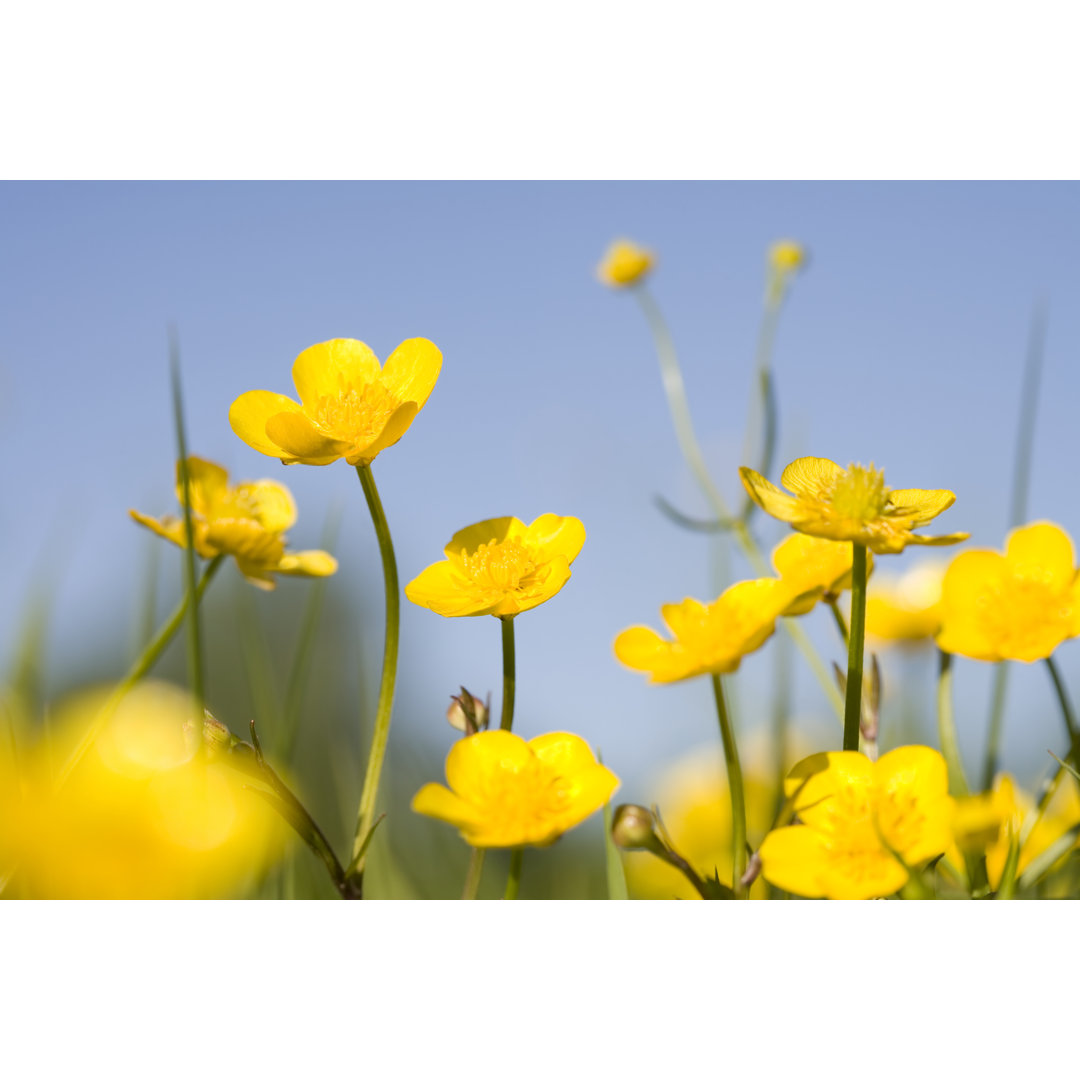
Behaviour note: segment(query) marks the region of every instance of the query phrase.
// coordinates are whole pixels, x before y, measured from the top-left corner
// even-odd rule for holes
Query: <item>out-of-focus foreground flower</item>
[[[939,562],[923,562],[917,564],[899,576],[879,575],[873,578],[868,588],[866,612],[866,633],[879,641],[913,645],[930,640],[938,631],[941,624],[941,604],[942,584],[947,564]]]
[[[456,532],[444,549],[446,560],[430,565],[404,588],[408,600],[448,617],[486,615],[509,617],[537,606],[555,595],[571,577],[570,566],[585,543],[585,529],[580,519],[544,513],[527,526],[514,516],[485,520]]]
[[[690,597],[678,604],[662,605],[661,614],[675,640],[664,639],[654,629],[636,625],[621,632],[614,643],[615,654],[622,663],[635,670],[648,672],[652,683],[668,683],[707,674],[724,674],[737,669],[743,656],[761,647],[775,629],[775,620],[794,600],[791,587],[780,579],[759,579],[737,583],[729,588],[713,603],[706,605]]]
[[[767,513],[790,524],[800,532],[827,539],[858,543],[879,554],[901,552],[907,544],[944,545],[957,543],[968,538],[966,532],[933,537],[915,535],[912,530],[930,521],[952,505],[956,496],[948,490],[892,489],[885,486],[883,473],[872,466],[868,468],[854,464],[844,469],[828,459],[805,456],[789,464],[782,473],[781,482],[793,495],[779,489],[754,470],[744,466],[738,470],[748,494]]]
[[[41,898],[92,898],[115,899],[218,897],[241,892],[281,853],[286,837],[284,822],[246,785],[246,778],[224,763],[212,742],[200,752],[189,734],[193,713],[192,699],[176,688],[162,683],[143,683],[124,698],[65,782],[57,790],[53,777],[84,732],[95,722],[107,696],[105,692],[84,693],[53,716],[52,732],[20,755],[20,770],[1,779],[0,800],[0,873],[16,867],[16,886],[25,895]]]
[[[775,548],[772,555],[772,565],[796,598],[783,612],[786,617],[807,614],[821,600],[831,595],[836,595],[851,587],[853,554],[851,545],[795,532]],[[872,556],[868,556],[867,574],[872,570]]]
[[[270,480],[249,481],[229,486],[227,470],[215,463],[193,456],[187,459],[194,543],[197,553],[205,559],[227,554],[234,556],[238,568],[248,581],[266,591],[275,588],[274,574],[310,577],[333,575],[337,568],[337,561],[325,551],[287,552],[285,532],[296,522],[296,508],[289,489]],[[187,547],[184,518],[169,516],[157,519],[130,509],[134,520],[181,547]],[[183,489],[178,462],[177,498],[183,505]]]
[[[942,586],[942,625],[937,639],[940,649],[984,661],[1013,660],[1029,662],[1047,658],[1064,640],[1080,635],[1080,583],[1072,541],[1066,532],[1052,523],[1038,522],[1012,531],[1007,540],[1005,555],[989,550],[968,550],[957,556],[948,568]]]
[[[606,803],[620,782],[610,770],[597,762],[586,742],[576,735],[559,732],[539,736],[527,742],[511,732],[496,730],[472,735],[457,741],[447,756],[446,773],[449,788],[431,782],[419,790],[412,801],[413,811],[445,821],[458,828],[462,837],[473,847],[546,846],[588,817]]]
[[[772,830],[761,845],[762,875],[775,886],[806,897],[838,899],[866,899],[891,895],[908,883],[908,869],[946,851],[952,841],[953,800],[949,796],[946,763],[939,752],[923,746],[909,746],[891,750],[874,763],[861,753],[846,751],[815,754],[796,765],[785,782],[788,797],[795,796],[794,809],[800,823]]]
[[[441,371],[442,353],[426,338],[413,338],[398,346],[382,367],[373,351],[362,341],[338,338],[309,347],[297,357],[292,370],[294,384],[301,400],[299,404],[283,394],[263,390],[249,391],[233,401],[228,419],[235,433],[256,450],[289,464],[297,462],[324,466],[344,457],[350,466],[365,465],[403,436],[428,398]]]
[[[596,273],[600,282],[611,287],[620,288],[635,285],[648,274],[655,262],[655,257],[652,252],[626,239],[618,239],[609,246],[597,268]]]

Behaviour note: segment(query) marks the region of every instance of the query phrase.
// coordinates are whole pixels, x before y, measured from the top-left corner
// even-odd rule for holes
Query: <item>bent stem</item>
[[[852,580],[851,589],[852,594],[850,624],[848,635],[848,666],[846,682],[843,750],[858,751],[861,722],[863,661],[865,626],[867,563],[867,550],[864,545],[853,542]]]
[[[1051,676],[1062,712],[1070,744],[1069,755],[1072,759],[1074,767],[1080,770],[1080,729],[1062,677],[1059,670],[1052,657],[1048,656],[1045,661]]]
[[[377,793],[389,735],[395,686],[400,622],[400,599],[396,562],[391,538],[381,501],[369,463],[356,466],[376,532],[383,569],[385,593],[385,641],[381,678],[371,747],[359,806],[352,858],[347,873],[358,892],[362,887],[362,880],[367,854],[367,840],[373,826]]]
[[[505,900],[517,900],[519,893],[523,851],[522,846],[512,849],[511,855],[508,878],[504,896]]]
[[[732,889],[737,898],[743,896],[746,890],[741,881],[746,871],[746,818],[743,780],[736,742],[726,706],[721,676],[713,674],[712,681],[726,764],[732,807],[732,844],[733,870]]]
[[[939,650],[940,665],[937,692],[937,704],[940,744],[947,766],[950,794],[956,796],[968,796],[969,790],[959,750],[952,705],[952,654]]]

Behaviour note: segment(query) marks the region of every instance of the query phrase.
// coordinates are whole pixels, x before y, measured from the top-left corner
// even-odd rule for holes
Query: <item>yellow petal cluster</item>
[[[474,847],[546,846],[591,815],[608,801],[620,781],[610,770],[597,762],[587,743],[576,735],[560,732],[543,735],[528,741],[510,732],[494,729],[458,740],[445,761],[448,787],[429,782],[413,797],[412,810],[454,825],[466,841]]]
[[[853,553],[851,544],[795,533],[779,544],[772,553],[772,565],[796,598],[783,612],[786,617],[807,614],[821,600],[830,594],[835,595],[851,587]],[[871,571],[873,565],[872,556],[868,556],[867,573]]]
[[[884,576],[875,577],[868,588],[866,606],[866,634],[880,641],[914,645],[932,638],[940,629],[942,584],[947,565],[940,562],[921,562],[898,577]]]
[[[636,284],[645,277],[656,262],[653,253],[626,239],[618,239],[609,246],[596,270],[597,278],[605,285],[616,288],[628,287]]]
[[[117,899],[214,897],[242,892],[280,855],[287,835],[280,817],[248,787],[250,780],[207,753],[199,753],[187,735],[194,708],[190,697],[168,684],[145,683],[131,691],[112,714],[63,785],[55,787],[55,771],[99,716],[107,695],[101,691],[83,695],[58,711],[49,734],[21,753],[18,783],[7,777],[0,787],[0,867],[17,867],[14,885],[19,894],[40,898],[88,898]]]
[[[796,241],[786,239],[777,241],[771,245],[768,255],[769,268],[774,274],[789,275],[803,268],[807,260],[808,256],[805,248]]]
[[[570,566],[585,543],[585,528],[577,517],[543,514],[527,526],[514,516],[484,520],[456,532],[444,549],[445,560],[430,565],[405,587],[405,596],[414,603],[448,617],[486,615],[509,617],[537,606],[555,595],[571,577]]]
[[[689,597],[680,603],[661,606],[661,615],[674,640],[663,639],[655,630],[645,626],[633,626],[619,634],[614,644],[615,654],[622,663],[635,670],[648,672],[652,683],[669,683],[706,674],[725,674],[737,669],[743,656],[758,649],[773,634],[776,620],[794,600],[790,585],[779,579],[768,578],[741,582],[730,587],[715,601],[707,605]]]
[[[740,467],[740,476],[749,495],[767,513],[790,524],[798,531],[821,538],[858,543],[879,554],[900,552],[909,544],[944,545],[962,542],[969,534],[958,533],[934,537],[915,535],[912,530],[930,521],[952,505],[956,496],[948,490],[892,489],[885,485],[883,473],[875,468],[852,464],[846,470],[826,458],[805,457],[792,462],[782,471],[781,484],[791,495],[772,484],[752,468]]]
[[[1065,640],[1080,635],[1080,583],[1072,540],[1062,528],[1047,522],[1038,522],[1010,532],[1004,555],[990,550],[969,550],[957,556],[949,566],[942,585],[942,625],[936,641],[942,650],[985,661],[1012,660],[1030,662],[1048,657]]]
[[[771,831],[761,845],[762,874],[771,884],[804,897],[837,899],[866,899],[891,895],[903,887],[910,876],[905,866],[912,867],[946,851],[952,840],[953,800],[947,795],[948,783],[945,761],[937,751],[923,746],[909,746],[890,751],[875,762],[853,751],[818,753],[797,764],[784,783],[788,797],[794,796],[794,807],[799,823]]]
[[[302,352],[294,362],[292,373],[300,404],[283,394],[263,390],[249,391],[233,401],[228,418],[235,433],[256,450],[289,464],[298,462],[323,466],[343,458],[352,466],[364,465],[401,438],[427,400],[441,371],[442,352],[426,338],[413,338],[400,344],[381,367],[373,351],[363,342],[352,339],[336,339],[315,345]]]
[[[290,492],[282,485],[269,480],[250,481],[229,486],[227,471],[219,465],[194,456],[187,459],[195,551],[204,558],[230,554],[247,580],[261,589],[272,590],[275,586],[274,574],[309,577],[328,576],[337,570],[337,561],[324,551],[287,552],[285,533],[296,521],[296,508]],[[186,548],[186,531],[183,517],[167,516],[157,519],[130,509],[132,518],[158,535]],[[177,498],[183,505],[183,490],[178,462]]]

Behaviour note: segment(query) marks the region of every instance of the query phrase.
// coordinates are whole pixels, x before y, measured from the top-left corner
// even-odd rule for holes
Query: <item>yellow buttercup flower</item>
[[[807,261],[808,256],[805,248],[794,240],[780,240],[771,245],[768,255],[769,268],[774,274],[789,275],[803,268]]]
[[[795,495],[783,492],[750,467],[740,467],[740,476],[749,495],[767,513],[790,524],[800,532],[827,539],[858,543],[879,554],[901,552],[907,544],[944,545],[957,543],[968,538],[967,532],[934,537],[915,535],[911,530],[930,521],[952,505],[956,496],[948,490],[891,489],[885,485],[883,473],[875,468],[852,464],[846,470],[825,458],[805,457],[788,464],[781,477],[781,484]]]
[[[851,587],[853,552],[850,544],[811,536],[796,532],[779,544],[772,553],[772,565],[797,598],[782,612],[786,617],[806,614],[821,600],[831,594],[835,595]],[[868,556],[867,574],[873,568],[872,556]]]
[[[603,284],[617,288],[635,285],[651,270],[655,262],[653,253],[626,239],[618,239],[611,244],[597,268],[597,277]]]
[[[796,765],[785,782],[787,794],[795,797],[794,809],[800,823],[771,831],[761,845],[762,875],[777,887],[809,898],[864,899],[892,895],[908,882],[908,869],[946,851],[952,840],[953,800],[947,795],[948,783],[945,761],[937,751],[923,746],[909,746],[891,750],[874,763],[858,752],[846,751],[816,754]]]
[[[1035,800],[1017,787],[1012,777],[1003,774],[996,778],[991,792],[957,799],[953,830],[957,846],[946,855],[955,866],[963,867],[962,851],[985,855],[987,876],[991,889],[997,890],[1002,877],[1010,845],[1010,835],[1024,839],[1020,848],[1017,874],[1022,873],[1033,860],[1047,850],[1080,821],[1080,802],[1075,785],[1066,779],[1036,821]]]
[[[352,339],[335,339],[312,346],[299,355],[291,369],[300,404],[282,394],[261,390],[245,393],[234,401],[228,415],[234,433],[259,452],[289,463],[327,465],[343,457],[351,466],[365,465],[401,438],[427,400],[441,371],[442,352],[426,338],[404,340],[381,367],[373,351],[363,342]]]
[[[0,783],[0,868],[16,867],[16,887],[24,894],[40,898],[88,898],[119,899],[216,897],[233,895],[253,883],[282,852],[287,835],[283,821],[250,787],[250,780],[186,736],[193,713],[191,698],[173,686],[152,682],[139,685],[126,695],[64,784],[56,789],[55,770],[98,717],[108,694],[92,691],[59,708],[49,733],[22,753],[19,783]]]
[[[969,550],[957,556],[947,569],[942,586],[942,625],[936,641],[942,650],[985,661],[1014,660],[1029,662],[1046,658],[1065,640],[1080,635],[1080,583],[1072,541],[1066,532],[1052,523],[1038,522],[1012,531],[1008,538],[1004,556],[992,550]]]
[[[617,776],[596,761],[587,743],[576,735],[560,732],[542,735],[527,742],[509,731],[493,730],[462,738],[452,747],[445,763],[449,787],[429,782],[413,797],[412,810],[453,824],[470,845],[483,848],[496,847],[547,846],[605,804],[619,784]]]
[[[187,458],[195,551],[204,558],[232,555],[245,579],[260,588],[271,591],[275,586],[274,574],[309,577],[329,576],[337,570],[337,561],[324,551],[287,552],[285,532],[296,521],[296,508],[290,492],[282,485],[269,480],[251,481],[229,486],[227,470],[218,465],[195,456]],[[165,516],[159,520],[130,509],[132,518],[158,535],[182,547],[187,547],[184,517]],[[177,498],[183,505],[183,489],[178,462]]]
[[[883,642],[894,642],[900,644],[916,644],[932,638],[940,629],[942,584],[947,564],[939,562],[923,562],[914,566],[898,577],[885,575],[875,577],[868,587],[866,613],[866,634]]]
[[[556,594],[571,577],[570,567],[585,542],[585,528],[577,517],[543,514],[527,526],[515,516],[484,520],[456,532],[444,549],[446,560],[430,565],[405,587],[405,596],[414,603],[448,617],[486,615],[510,617],[541,604]]]
[[[615,654],[622,663],[635,670],[648,672],[652,683],[668,683],[707,674],[722,674],[737,670],[743,656],[758,649],[774,631],[776,620],[795,599],[790,586],[782,580],[770,578],[741,582],[729,587],[715,602],[706,605],[689,597],[680,603],[661,606],[661,614],[675,640],[666,640],[650,627],[634,626],[619,634],[614,644]]]

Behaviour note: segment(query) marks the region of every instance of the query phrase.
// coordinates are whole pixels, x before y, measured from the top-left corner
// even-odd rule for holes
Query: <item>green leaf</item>
[[[1016,890],[1016,883],[1021,844],[1017,833],[1009,823],[1009,846],[1001,880],[996,895],[996,899],[1003,900],[1010,900],[1014,898]]]

